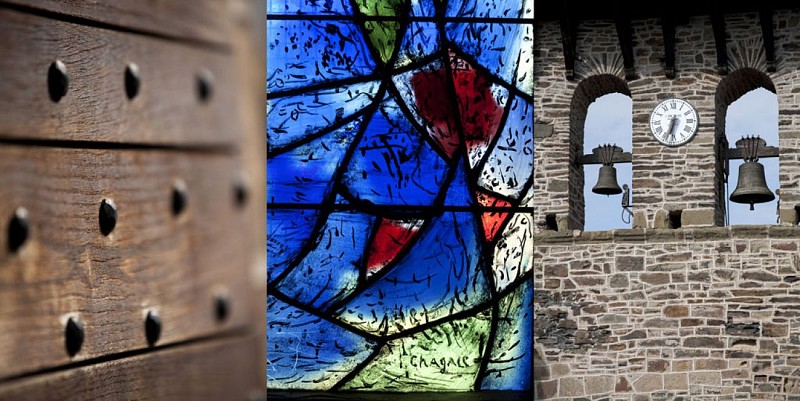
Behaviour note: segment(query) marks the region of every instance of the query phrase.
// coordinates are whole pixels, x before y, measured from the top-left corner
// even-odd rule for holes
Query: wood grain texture
[[[159,344],[172,343],[254,324],[251,311],[253,292],[250,270],[264,250],[245,238],[263,218],[263,204],[249,201],[243,209],[236,206],[232,189],[243,168],[238,156],[149,150],[101,150],[0,146],[0,316],[0,379],[109,354],[147,347],[143,321],[148,308],[157,308],[164,324]],[[17,207],[27,208],[31,228],[28,242],[15,254],[8,249],[8,223]],[[66,317],[75,314],[84,322],[86,333],[82,350],[72,359],[67,355],[63,336]],[[119,217],[115,230],[108,236],[101,235],[98,220],[100,201],[110,197],[116,204]],[[186,183],[189,206],[182,216],[171,215],[171,187],[178,178]],[[231,314],[226,323],[217,323],[213,311],[213,296],[221,291],[230,294]]]
[[[252,323],[262,339],[266,339],[266,251],[265,247],[266,219],[266,171],[265,167],[266,153],[266,122],[265,115],[266,93],[263,86],[266,81],[266,71],[264,67],[266,56],[266,25],[263,18],[266,13],[266,0],[231,0],[235,23],[231,38],[232,53],[235,61],[238,93],[242,101],[238,111],[244,135],[240,152],[247,176],[251,197],[250,202],[257,206],[252,211],[252,223],[250,231],[242,233],[242,240],[250,243],[254,250],[256,262],[250,266],[250,281],[254,294],[252,298]],[[253,353],[252,358],[257,359],[259,364],[260,389],[266,389],[266,341],[261,341],[257,352]]]
[[[172,0],[126,0],[104,1],[69,0],[2,0],[0,3],[7,3],[37,10],[42,10],[63,15],[165,36],[194,41],[201,41],[218,44],[227,43],[230,18],[226,18],[230,2],[226,0],[200,1]]]
[[[262,339],[256,336],[227,338],[158,350],[140,355],[28,378],[0,387],[0,401],[48,401],[56,399],[63,401],[109,400],[170,401],[235,401],[264,400],[263,388],[258,386],[257,362],[252,356],[253,350]]]
[[[59,21],[0,7],[0,94],[0,139],[73,140],[124,143],[204,146],[229,146],[240,142],[242,133],[236,110],[240,106],[231,55],[151,37]],[[57,102],[50,99],[47,79],[49,66],[57,59],[63,61],[69,76],[69,87],[66,95]],[[141,87],[138,95],[130,101],[125,93],[124,72],[128,62],[138,65],[141,77]],[[213,74],[213,92],[209,101],[201,102],[197,94],[197,76],[203,69]]]

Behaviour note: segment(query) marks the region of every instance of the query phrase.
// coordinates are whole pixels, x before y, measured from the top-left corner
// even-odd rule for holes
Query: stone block
[[[721,372],[717,371],[715,372],[692,372],[688,373],[689,385],[700,385],[717,386],[721,385]]]
[[[698,208],[694,209],[684,209],[681,214],[681,227],[695,227],[714,226],[714,214],[715,212],[713,208]]]
[[[654,216],[653,229],[668,229],[672,228],[672,224],[671,224],[669,215],[669,211],[663,209],[657,210]]]
[[[632,391],[632,388],[629,382],[625,376],[618,376],[615,384],[614,391],[617,393],[623,393]]]
[[[570,365],[566,363],[555,363],[549,366],[550,370],[551,377],[555,377],[555,378],[567,376],[570,372]]]
[[[684,347],[693,348],[724,348],[724,344],[722,339],[713,337],[704,337],[698,336],[696,337],[689,337],[684,339],[683,344]]]
[[[549,381],[543,381],[536,383],[537,391],[539,399],[545,400],[555,398],[558,394],[558,380],[551,380]]]
[[[725,309],[723,305],[692,305],[691,309],[691,313],[692,317],[705,317],[723,319],[725,318]]]
[[[688,373],[671,373],[664,376],[664,389],[670,391],[675,391],[688,390]]]
[[[657,373],[664,372],[668,369],[669,365],[669,361],[665,360],[651,360],[647,362],[647,371]]]
[[[638,393],[646,393],[663,390],[664,386],[663,375],[657,374],[644,374],[633,382],[633,389]]]
[[[629,283],[627,275],[620,273],[611,276],[609,280],[609,286],[613,288],[627,288],[629,285]]]
[[[644,257],[623,256],[619,256],[615,258],[615,267],[617,271],[624,272],[644,271]]]
[[[568,265],[564,263],[554,263],[556,264],[549,265],[544,267],[544,271],[545,277],[568,277],[569,273]]]
[[[691,360],[673,360],[672,363],[672,371],[675,372],[687,372],[692,370],[693,368],[693,361]]]
[[[664,317],[672,318],[685,317],[689,315],[689,308],[686,306],[675,305],[666,306],[663,310]]]
[[[564,397],[571,397],[582,396],[586,395],[584,387],[584,379],[582,378],[568,377],[559,379],[559,396]]]
[[[779,213],[780,219],[780,224],[783,226],[796,226],[798,221],[798,214],[796,210],[792,208],[781,208]]]
[[[642,229],[647,228],[647,215],[645,210],[635,210],[633,214],[632,229]]]
[[[720,359],[700,359],[695,361],[695,370],[717,370],[728,369],[728,364],[726,360]]]
[[[768,337],[787,337],[789,329],[788,325],[765,322],[762,326],[762,332],[763,336]]]
[[[641,273],[640,276],[640,280],[645,283],[652,285],[662,285],[670,283],[670,275],[667,273]]]
[[[590,376],[586,377],[585,382],[585,387],[586,395],[593,395],[597,394],[610,393],[614,391],[615,383],[614,377],[607,375],[602,376]]]

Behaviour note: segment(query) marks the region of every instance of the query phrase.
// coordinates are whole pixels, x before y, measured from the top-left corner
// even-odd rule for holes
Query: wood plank
[[[175,401],[264,400],[264,389],[258,385],[258,362],[252,352],[263,339],[256,336],[227,338],[158,350],[134,356],[32,377],[0,385],[0,400],[48,401],[55,399],[66,401],[103,400]]]
[[[577,34],[578,19],[572,10],[570,0],[562,0],[561,3],[562,8],[560,18],[560,26],[562,43],[562,47],[564,55],[565,71],[565,76],[567,80],[572,81],[575,77],[575,66],[577,42],[576,40]]]
[[[160,144],[175,146],[191,145],[228,146],[239,142],[242,134],[235,111],[240,101],[230,55],[155,38],[54,20],[9,9],[0,9],[0,78],[0,139],[62,140]],[[66,95],[57,102],[51,100],[48,90],[48,71],[54,60],[62,60],[70,78]],[[125,67],[134,62],[140,70],[141,87],[138,95],[131,100],[125,95]],[[202,102],[197,94],[197,76],[206,69],[213,75],[213,93],[208,101]]]
[[[219,45],[226,44],[231,23],[229,1],[221,0],[203,1],[162,0],[158,1],[124,0],[102,1],[67,0],[3,0],[0,6],[17,8],[57,18],[61,15],[76,21],[86,20],[86,24],[97,21],[98,25],[106,24],[143,32],[193,41],[201,41]]]
[[[254,227],[264,219],[262,204],[250,201],[242,209],[236,205],[233,188],[244,168],[237,156],[153,150],[110,150],[0,146],[0,219],[0,374],[0,378],[148,346],[144,332],[144,319],[148,309],[157,308],[164,326],[158,344],[168,344],[252,324],[251,300],[254,295],[250,274],[253,265],[259,262],[263,249],[250,239]],[[28,241],[15,253],[8,250],[8,223],[17,207],[27,208],[30,233]],[[77,315],[86,327],[83,348],[71,359],[67,353],[63,334],[67,316]],[[110,197],[116,205],[119,218],[114,230],[108,237],[101,234],[98,221],[100,201]],[[189,204],[184,214],[174,217],[171,210],[171,188],[177,179],[185,181]],[[214,320],[214,295],[225,291],[231,299],[230,317],[223,324]]]

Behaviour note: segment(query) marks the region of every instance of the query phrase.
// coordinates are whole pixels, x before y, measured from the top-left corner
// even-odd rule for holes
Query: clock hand
[[[670,126],[668,132],[670,137],[672,137],[673,142],[675,138],[674,132],[673,132],[675,127],[677,118],[673,116],[671,119]]]

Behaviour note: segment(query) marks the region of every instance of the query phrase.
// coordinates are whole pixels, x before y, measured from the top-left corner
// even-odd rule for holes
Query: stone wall
[[[536,21],[534,51],[535,140],[534,179],[535,384],[539,399],[565,400],[651,401],[800,400],[800,231],[796,209],[800,204],[800,44],[800,10],[773,11],[776,71],[768,73],[758,13],[725,14],[729,74],[719,74],[711,17],[693,16],[676,26],[676,78],[670,79],[664,75],[662,28],[658,19],[632,20],[636,79],[626,80],[614,21],[579,21],[577,33],[575,80],[566,80],[559,22]],[[780,152],[781,226],[723,226],[724,202],[716,144],[725,134],[724,120],[728,105],[746,92],[762,86],[777,93],[779,113],[779,144]],[[574,161],[582,150],[583,124],[588,106],[600,95],[615,92],[630,94],[633,101],[633,179],[634,229],[584,233],[583,168]],[[689,144],[673,148],[660,145],[649,132],[648,116],[658,102],[671,96],[687,99],[698,109],[700,122],[697,136]]]
[[[645,229],[585,233],[544,231],[535,236],[534,266],[535,306],[534,342],[540,360],[537,377],[538,399],[643,401],[648,400],[800,400],[800,254],[798,250],[799,227],[741,226],[667,230]]]

